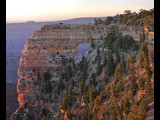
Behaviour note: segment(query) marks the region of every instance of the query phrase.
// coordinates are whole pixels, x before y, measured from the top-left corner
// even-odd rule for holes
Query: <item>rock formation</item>
[[[39,70],[39,72],[41,77],[43,77],[45,73],[48,69],[53,77],[57,77],[60,72],[62,71],[63,67],[63,57],[60,56],[73,56],[75,57],[77,55],[78,51],[77,43],[81,44],[82,43],[90,43],[92,38],[95,42],[101,38],[101,37],[106,35],[107,31],[105,27],[101,26],[96,26],[74,25],[46,25],[42,27],[41,28],[41,29],[36,31],[32,34],[31,38],[28,38],[25,45],[21,55],[19,69],[18,68],[18,73],[19,77],[17,85],[18,99],[20,106],[24,103],[26,102],[30,105],[36,105],[34,95],[39,93],[40,91],[40,86],[35,86],[35,82],[37,81],[37,75]],[[60,54],[59,56],[56,54]]]
[[[107,34],[108,30],[111,26],[99,25],[44,25],[44,26],[40,28],[41,29],[36,31],[32,34],[31,38],[28,38],[25,45],[21,55],[19,69],[18,68],[18,73],[19,77],[17,85],[18,100],[20,107],[25,103],[29,106],[34,106],[43,105],[44,102],[41,99],[37,100],[36,95],[40,95],[43,85],[39,85],[35,84],[39,81],[37,76],[39,75],[43,79],[44,75],[48,70],[52,76],[51,81],[57,79],[57,81],[59,76],[62,72],[64,67],[64,64],[65,60],[69,60],[71,58],[75,59],[78,52],[78,49],[77,44],[88,43],[93,44],[91,43],[99,44],[101,40],[105,38]],[[143,29],[134,30],[129,27],[123,26],[118,26],[119,29],[125,34],[129,34],[139,41],[139,36],[143,31]],[[48,109],[52,112],[52,108],[50,103],[48,103]]]

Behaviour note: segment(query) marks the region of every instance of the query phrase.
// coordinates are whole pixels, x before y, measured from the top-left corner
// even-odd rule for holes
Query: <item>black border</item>
[[[0,82],[0,86],[1,90],[0,89],[1,96],[1,101],[0,105],[2,106],[1,109],[1,111],[0,118],[4,120],[6,119],[6,63],[5,65],[6,61],[6,1],[0,1],[0,3],[1,7],[0,5],[1,12],[0,23],[1,35],[0,44],[1,62],[0,61],[1,67],[1,74],[0,78],[1,78]],[[3,96],[4,98],[3,100],[2,98]]]

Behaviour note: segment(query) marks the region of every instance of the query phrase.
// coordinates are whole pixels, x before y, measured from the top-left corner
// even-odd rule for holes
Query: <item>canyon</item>
[[[113,27],[117,27],[124,35],[128,35],[132,36],[137,43],[140,43],[140,34],[145,33],[146,37],[146,41],[150,44],[154,44],[154,35],[148,33],[144,31],[143,27],[134,26],[114,25],[111,24],[107,26],[103,25],[45,25],[40,28],[40,30],[36,30],[26,41],[25,45],[20,57],[20,62],[18,70],[18,79],[17,88],[19,107],[17,110],[21,108],[26,102],[28,106],[35,107],[45,105],[43,106],[47,106],[50,111],[54,113],[58,111],[54,110],[59,108],[51,103],[46,104],[44,99],[37,99],[36,95],[37,96],[42,96],[48,98],[48,95],[42,95],[41,91],[43,86],[37,84],[37,82],[44,82],[38,80],[38,74],[42,78],[48,70],[52,76],[51,81],[60,81],[60,76],[64,70],[64,62],[69,63],[70,60],[74,60],[78,63],[77,59],[78,49],[78,44],[87,44],[94,45],[92,44],[100,45],[107,35],[110,28]],[[15,114],[19,112],[16,110]],[[54,94],[54,91],[51,92]]]

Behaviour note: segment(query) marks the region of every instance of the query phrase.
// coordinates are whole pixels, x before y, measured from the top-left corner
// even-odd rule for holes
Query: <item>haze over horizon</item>
[[[140,9],[144,9],[148,10],[154,8],[154,0],[126,0],[111,0],[113,1],[105,0],[72,0],[68,1],[64,0],[44,0],[46,1],[40,0],[12,0],[6,0],[6,22],[8,23],[21,22],[34,21],[38,22],[49,21],[54,21],[70,19],[74,18],[89,17],[100,17],[113,16],[119,13],[119,14],[124,13],[125,10],[131,10],[131,12],[139,12]]]

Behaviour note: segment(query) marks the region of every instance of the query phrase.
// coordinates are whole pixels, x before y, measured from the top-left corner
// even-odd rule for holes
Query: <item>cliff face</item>
[[[101,38],[101,36],[105,36],[107,34],[107,30],[102,26],[88,26],[78,25],[80,26],[72,25],[60,25],[62,26],[54,25],[46,25],[40,28],[40,30],[36,31],[32,34],[31,38],[28,38],[25,45],[21,55],[19,69],[18,68],[18,73],[19,77],[17,85],[18,99],[20,106],[24,103],[26,102],[30,105],[36,105],[34,95],[40,93],[41,87],[36,85],[35,84],[37,80],[37,75],[39,70],[40,74],[40,75],[43,79],[44,74],[48,69],[53,77],[58,77],[58,75],[63,69],[63,57],[57,55],[56,53],[59,51],[60,55],[67,56],[67,57],[71,56],[75,57],[78,53],[78,49],[77,44],[86,43],[90,43],[91,39],[95,42]]]
[[[119,25],[119,29],[124,32],[123,33],[125,36],[127,34],[131,36],[136,40],[139,41],[140,37],[140,33],[141,35],[143,31],[144,32],[146,41],[149,42],[153,43],[154,41],[153,42],[154,38],[154,30],[152,33],[147,31],[146,31],[144,27],[134,26],[129,26]]]
[[[46,25],[42,27],[41,26],[40,30],[35,31],[32,35],[31,38],[28,38],[25,45],[21,55],[19,69],[18,68],[18,73],[19,77],[17,85],[18,101],[21,107],[23,103],[27,103],[28,106],[36,106],[40,105],[40,107],[44,103],[42,99],[36,98],[36,94],[37,95],[41,96],[41,91],[44,86],[42,85],[44,84],[37,84],[38,80],[38,73],[40,73],[40,76],[42,80],[46,71],[47,73],[48,69],[50,73],[51,73],[52,77],[50,81],[54,81],[59,80],[59,76],[64,69],[64,64],[65,60],[69,60],[70,57],[75,58],[78,52],[78,49],[77,44],[88,43],[93,43],[97,45],[101,43],[102,45],[102,42],[107,35],[108,29],[112,26],[99,25],[95,26],[95,25]],[[122,33],[131,35],[135,40],[139,41],[140,34],[144,31],[140,28],[135,28],[124,26],[118,26]],[[49,109],[52,113],[53,107],[49,102],[47,105]],[[48,97],[47,95],[43,95],[43,97]],[[55,91],[51,92],[54,94]],[[39,82],[43,83],[43,81]],[[151,39],[146,39],[149,40]]]

